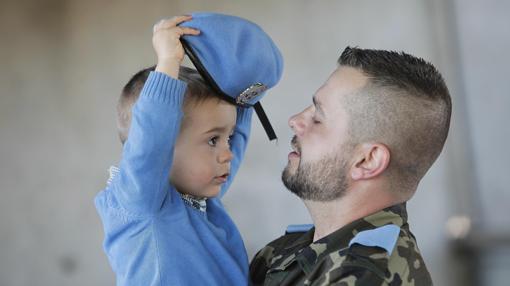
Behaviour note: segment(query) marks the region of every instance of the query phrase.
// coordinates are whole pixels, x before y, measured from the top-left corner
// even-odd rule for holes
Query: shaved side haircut
[[[390,151],[390,162],[386,175],[395,177],[397,184],[391,187],[399,191],[415,187],[440,154],[446,140],[449,129],[452,105],[450,95],[442,76],[432,64],[424,60],[402,52],[398,52],[347,47],[343,52],[338,60],[339,65],[359,69],[368,79],[367,84],[356,92],[344,98],[349,116],[349,131],[352,139],[351,144],[355,145],[367,142],[381,143],[387,145]]]

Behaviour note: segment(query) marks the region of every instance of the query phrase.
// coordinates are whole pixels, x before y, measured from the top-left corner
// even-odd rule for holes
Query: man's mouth
[[[300,157],[301,153],[300,147],[298,141],[297,143],[297,138],[298,137],[294,136],[291,141],[291,146],[292,150],[289,154],[289,159],[292,158],[296,157]]]

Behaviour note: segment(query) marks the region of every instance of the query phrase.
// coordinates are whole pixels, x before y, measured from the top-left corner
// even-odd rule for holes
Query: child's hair
[[[152,66],[141,70],[134,75],[132,77],[124,87],[120,96],[117,107],[117,124],[119,137],[123,145],[127,139],[131,121],[132,108],[138,98],[147,79],[151,71],[155,71],[155,66]],[[215,98],[221,100],[219,96],[209,87],[197,71],[191,68],[181,66],[179,73],[179,80],[186,82],[187,86],[184,103],[183,110],[185,110],[193,104],[197,104],[211,98]]]

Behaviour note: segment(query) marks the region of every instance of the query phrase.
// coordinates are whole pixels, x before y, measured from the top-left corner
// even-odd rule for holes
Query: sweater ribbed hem
[[[149,76],[142,90],[140,97],[153,101],[164,104],[175,104],[181,106],[183,102],[185,93],[187,86],[185,82],[171,78],[171,77],[163,73],[152,71],[154,72],[150,72]]]

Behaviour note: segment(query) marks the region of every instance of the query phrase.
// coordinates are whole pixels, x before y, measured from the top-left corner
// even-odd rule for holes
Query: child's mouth
[[[220,183],[225,183],[227,181],[229,174],[227,173],[228,174],[224,174],[220,176],[215,177],[215,180]]]

